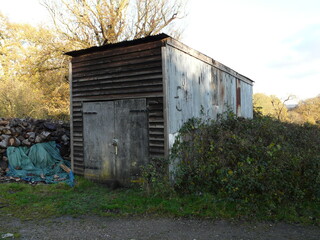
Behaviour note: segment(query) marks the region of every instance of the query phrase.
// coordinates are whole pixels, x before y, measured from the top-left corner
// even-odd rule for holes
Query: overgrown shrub
[[[177,192],[185,194],[190,193],[210,193],[233,200],[241,200],[247,202],[264,201],[271,204],[289,201],[294,201],[320,199],[320,128],[311,124],[299,125],[281,122],[272,118],[256,114],[253,119],[238,118],[233,113],[226,113],[215,121],[205,122],[199,119],[191,119],[181,129],[177,140],[172,150],[172,159],[180,159],[176,169],[174,187]]]
[[[170,185],[168,167],[169,169],[169,163],[168,159],[160,158],[151,158],[149,164],[148,164],[142,167],[142,177],[141,188],[149,195],[167,195],[172,193],[173,189],[171,183]]]

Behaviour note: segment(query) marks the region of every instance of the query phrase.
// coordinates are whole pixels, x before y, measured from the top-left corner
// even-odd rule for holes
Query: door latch
[[[115,155],[119,154],[118,153],[118,139],[116,139],[114,138],[112,142],[112,144],[115,148]]]

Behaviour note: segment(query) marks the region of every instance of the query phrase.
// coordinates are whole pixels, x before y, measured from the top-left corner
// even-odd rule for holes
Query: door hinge
[[[143,109],[139,110],[141,109],[137,109],[135,110],[130,110],[130,113],[135,113],[148,112],[148,109]]]
[[[83,114],[97,114],[97,112],[83,112]]]

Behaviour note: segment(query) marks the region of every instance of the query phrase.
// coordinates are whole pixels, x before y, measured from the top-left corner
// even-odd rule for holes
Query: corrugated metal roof
[[[126,41],[124,41],[112,44],[109,44],[97,47],[97,46],[85,49],[74,51],[67,52],[64,54],[74,57],[79,56],[81,55],[99,51],[103,51],[103,50],[115,48],[122,47],[130,46],[149,42],[158,41],[166,38],[170,38],[170,36],[166,34],[162,33],[157,35],[152,36],[148,36],[143,38]]]

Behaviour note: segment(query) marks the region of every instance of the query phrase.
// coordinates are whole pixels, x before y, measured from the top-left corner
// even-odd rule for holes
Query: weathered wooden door
[[[145,99],[129,99],[127,100],[122,100],[103,102],[89,102],[83,104],[84,138],[84,154],[85,176],[93,178],[98,178],[102,180],[114,180],[118,181],[122,184],[127,184],[135,177],[139,176],[141,166],[148,162],[148,118]]]

